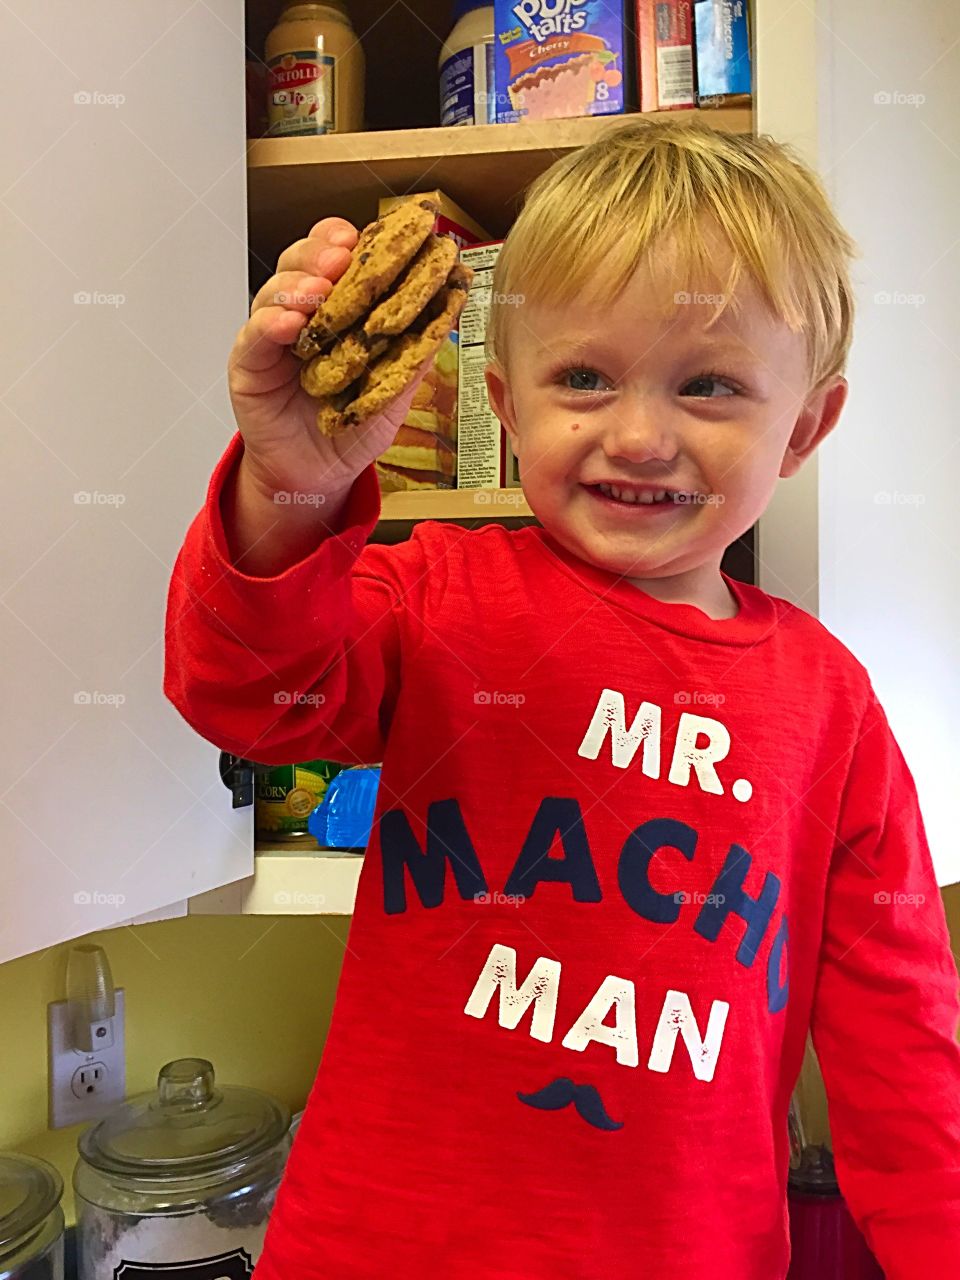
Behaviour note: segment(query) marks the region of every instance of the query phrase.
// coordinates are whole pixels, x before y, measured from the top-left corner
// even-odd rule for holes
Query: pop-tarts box
[[[622,4],[614,0],[495,0],[495,82],[498,123],[529,121],[624,112],[623,54],[625,41]]]
[[[751,74],[747,9],[747,0],[700,0],[694,7],[698,98],[751,93]]]

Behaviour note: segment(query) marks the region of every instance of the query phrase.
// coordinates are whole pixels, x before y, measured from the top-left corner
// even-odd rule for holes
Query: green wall
[[[345,917],[215,917],[203,916],[121,928],[89,935],[82,941],[99,943],[107,951],[116,986],[125,988],[127,1080],[128,1095],[154,1087],[159,1068],[172,1057],[195,1056],[210,1058],[224,1083],[253,1085],[279,1097],[294,1111],[301,1108],[315,1076],[331,1014],[349,923]],[[47,1128],[47,1003],[63,998],[67,944],[0,965],[0,1016],[5,1033],[5,1077],[0,1103],[0,1148],[43,1156],[59,1168],[68,1187],[64,1205],[69,1221],[74,1220],[70,1181],[81,1125],[51,1132]]]

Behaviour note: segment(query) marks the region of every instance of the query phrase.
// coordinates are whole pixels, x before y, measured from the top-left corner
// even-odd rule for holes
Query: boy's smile
[[[655,272],[645,265],[609,306],[523,304],[510,317],[509,369],[488,365],[487,380],[491,403],[510,435],[519,459],[524,492],[538,519],[559,542],[586,561],[625,576],[659,600],[692,603],[717,619],[732,616],[736,606],[718,571],[724,550],[754,524],[769,502],[779,476],[791,476],[836,423],[846,395],[846,381],[839,375],[811,396],[804,339],[773,314],[750,279],[742,274],[734,303],[708,328],[720,296],[715,292],[680,292],[668,269]]]

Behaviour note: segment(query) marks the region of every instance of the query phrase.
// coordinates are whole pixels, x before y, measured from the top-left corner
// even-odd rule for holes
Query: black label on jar
[[[253,1263],[248,1251],[240,1249],[229,1253],[190,1262],[174,1263],[147,1263],[123,1261],[114,1271],[114,1280],[248,1280],[253,1274]]]

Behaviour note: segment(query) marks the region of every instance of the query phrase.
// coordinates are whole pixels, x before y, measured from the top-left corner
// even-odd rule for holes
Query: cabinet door
[[[187,525],[202,501],[208,475],[233,430],[224,372],[230,345],[247,312],[243,9],[239,1],[101,0],[95,11],[73,0],[0,5],[0,40],[9,53],[0,90],[5,123],[0,208],[5,315],[0,353],[0,422],[6,449],[0,480],[5,527],[0,575],[3,676],[0,961],[147,912],[249,874],[253,866],[250,810],[233,811],[217,770],[217,752],[183,723],[162,696],[163,622],[167,580]]]

